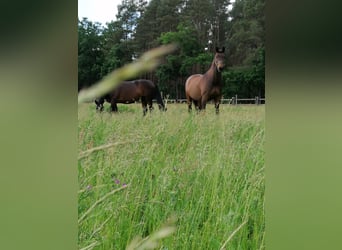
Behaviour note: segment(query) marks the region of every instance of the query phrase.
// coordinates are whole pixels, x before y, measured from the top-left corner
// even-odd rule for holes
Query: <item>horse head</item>
[[[96,100],[95,98],[96,110],[97,110],[101,112],[102,110],[103,112],[104,106],[104,98],[97,98]]]
[[[214,60],[215,66],[218,72],[221,72],[225,66],[225,57],[224,55],[225,47],[224,47],[221,49],[217,47],[216,48],[216,52]]]

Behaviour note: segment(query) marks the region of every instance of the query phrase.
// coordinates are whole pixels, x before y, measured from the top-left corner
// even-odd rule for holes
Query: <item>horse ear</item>
[[[223,48],[221,49],[217,47],[216,48],[216,52],[219,53],[224,53],[225,49],[225,47],[221,47]]]

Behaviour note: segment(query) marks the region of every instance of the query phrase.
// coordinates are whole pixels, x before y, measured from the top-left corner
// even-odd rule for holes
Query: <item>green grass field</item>
[[[78,118],[79,150],[78,172],[79,184],[78,201],[79,225],[79,249],[126,249],[129,244],[139,241],[138,237],[144,241],[151,239],[153,232],[159,232],[158,237],[162,238],[156,248],[168,250],[179,249],[265,249],[264,197],[265,185],[264,171],[265,115],[265,105],[221,105],[219,115],[215,115],[213,104],[208,104],[205,114],[188,113],[186,104],[168,104],[168,112],[162,113],[155,106],[153,113],[143,117],[140,104],[118,105],[119,113],[111,114],[107,112],[99,113],[95,112],[95,104],[80,104]],[[173,226],[175,230],[169,235]],[[96,148],[103,145],[109,146]]]

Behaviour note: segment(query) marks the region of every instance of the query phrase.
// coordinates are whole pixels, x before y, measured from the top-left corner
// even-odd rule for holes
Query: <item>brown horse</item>
[[[209,100],[214,100],[215,104],[216,113],[219,114],[219,108],[220,100],[222,96],[221,92],[222,88],[221,78],[221,73],[225,65],[224,59],[224,55],[225,47],[220,49],[216,46],[216,53],[212,62],[211,66],[208,71],[204,74],[199,74],[191,75],[186,81],[185,86],[185,90],[188,106],[189,113],[192,109],[192,103],[193,101],[197,110],[205,110],[206,104]]]
[[[117,103],[123,103],[128,104],[133,103],[141,99],[142,106],[143,110],[143,115],[146,115],[147,111],[147,103],[151,112],[153,108],[152,100],[156,99],[160,110],[166,111],[166,109],[161,96],[158,86],[151,81],[143,79],[131,81],[125,81],[121,83],[111,92],[95,100],[97,110],[102,111],[104,107],[103,105],[105,100],[111,104],[111,112],[118,112]]]

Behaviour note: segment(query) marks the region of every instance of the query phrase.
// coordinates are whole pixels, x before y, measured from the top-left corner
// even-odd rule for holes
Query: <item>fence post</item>
[[[235,96],[235,105],[237,105],[237,100],[238,102],[237,97],[237,93]]]

